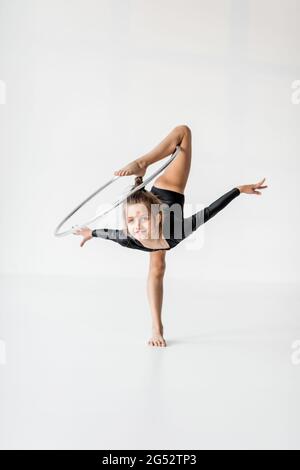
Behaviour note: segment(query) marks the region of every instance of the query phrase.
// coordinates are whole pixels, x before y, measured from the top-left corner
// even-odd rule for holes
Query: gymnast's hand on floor
[[[262,193],[257,189],[263,189],[268,187],[267,185],[263,185],[264,182],[266,178],[263,178],[261,181],[255,184],[252,184],[237,186],[241,193],[252,194],[261,195]]]
[[[92,230],[89,227],[85,226],[84,227],[76,228],[73,230],[73,234],[83,236],[83,238],[80,244],[80,248],[81,246],[82,248],[85,243],[87,241],[93,238],[92,234]]]

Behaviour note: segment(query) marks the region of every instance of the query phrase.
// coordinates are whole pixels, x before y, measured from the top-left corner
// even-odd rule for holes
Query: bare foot
[[[134,160],[134,161],[125,166],[119,170],[114,171],[114,175],[121,176],[126,176],[133,175],[140,176],[144,176],[146,172],[147,166],[145,163]]]
[[[152,331],[152,336],[148,342],[148,345],[151,346],[166,347],[166,345],[167,345],[165,340],[163,337],[163,328],[162,328],[159,330],[153,328]]]

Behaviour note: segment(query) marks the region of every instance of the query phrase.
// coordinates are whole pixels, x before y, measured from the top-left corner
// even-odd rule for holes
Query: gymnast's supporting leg
[[[147,284],[147,291],[152,317],[152,337],[148,340],[148,345],[153,346],[160,346],[165,347],[166,343],[163,337],[163,326],[161,318],[163,295],[163,280],[166,266],[165,259],[166,251],[156,251],[150,253],[150,263]]]

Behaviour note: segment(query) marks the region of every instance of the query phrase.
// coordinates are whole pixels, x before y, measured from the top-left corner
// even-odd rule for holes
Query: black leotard
[[[126,235],[122,229],[111,229],[105,228],[92,230],[92,236],[111,240],[116,242],[122,246],[128,248],[136,249],[149,252],[163,250],[169,250],[175,247],[197,229],[200,225],[204,224],[224,208],[235,198],[240,194],[240,190],[235,187],[223,195],[207,207],[186,218],[184,216],[184,211],[185,195],[178,192],[152,186],[150,191],[157,196],[163,204],[162,208],[166,216],[163,225],[163,234],[170,248],[164,248],[154,249],[143,246],[141,242],[135,238],[130,234]],[[168,210],[174,203],[173,210]]]

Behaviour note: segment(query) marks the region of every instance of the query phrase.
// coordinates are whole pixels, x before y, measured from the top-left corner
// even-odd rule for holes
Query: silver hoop
[[[168,166],[174,159],[177,155],[180,150],[180,146],[178,144],[175,150],[169,159],[157,170],[150,176],[144,180],[141,184],[134,188],[129,191],[129,193],[124,196],[120,199],[115,202],[111,208],[105,210],[96,216],[81,225],[84,226],[90,224],[95,221],[99,219],[117,207],[129,197],[137,191],[141,189],[152,180]],[[89,196],[81,203],[66,216],[59,224],[55,229],[54,234],[56,237],[65,236],[73,233],[74,227],[79,227],[78,225],[74,226],[70,229],[59,233],[59,230],[64,223],[76,212],[85,204],[89,201],[100,192],[119,178],[123,177],[119,175],[115,175],[115,176]]]

